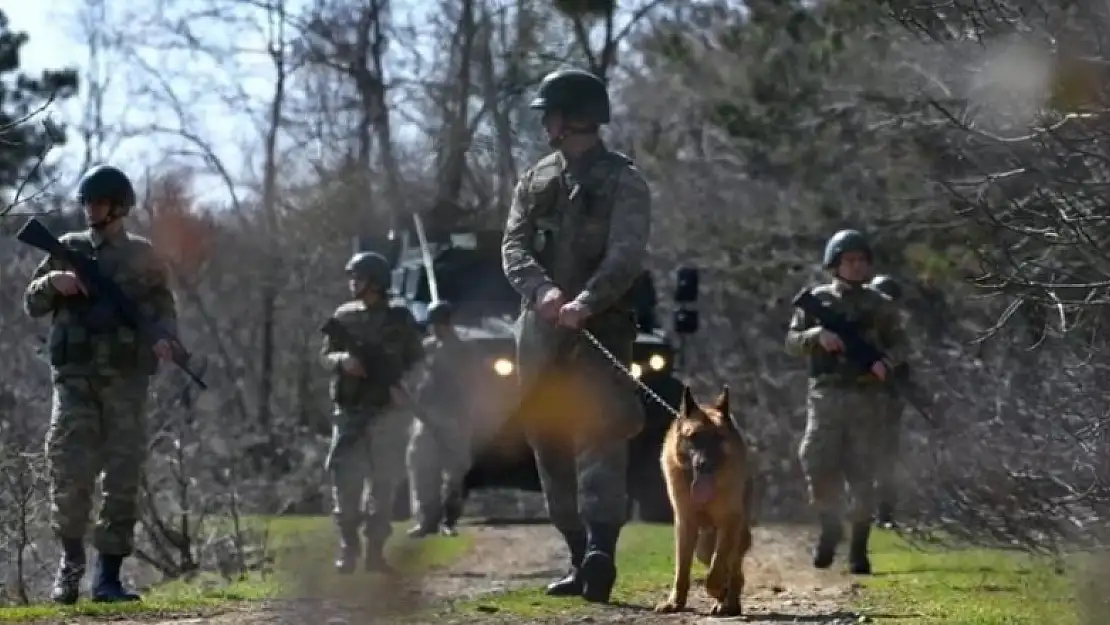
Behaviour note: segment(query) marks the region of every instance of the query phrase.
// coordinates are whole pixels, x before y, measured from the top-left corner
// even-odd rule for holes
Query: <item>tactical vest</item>
[[[382,350],[383,358],[372,362],[360,361],[367,373],[367,378],[359,378],[337,371],[333,376],[329,387],[330,397],[336,405],[349,408],[360,407],[381,409],[391,404],[391,388],[399,382],[405,373],[414,363],[401,352],[401,347],[394,338],[406,331],[402,326],[408,324],[408,311],[401,307],[390,307],[386,312],[384,318],[375,338],[362,338],[367,348]],[[341,351],[353,351],[355,346],[345,345],[337,345]]]
[[[856,383],[868,377],[871,372],[846,358],[843,353],[829,353],[822,349],[814,349],[809,359],[809,374],[811,378],[837,383]],[[862,338],[880,349],[886,347],[881,343],[876,322],[878,310],[871,306],[857,306],[849,305],[845,298],[838,297],[826,291],[817,295],[834,310],[856,325]],[[854,301],[863,303],[862,295],[857,295]]]
[[[537,261],[556,285],[570,297],[581,291],[604,259],[615,197],[619,190],[617,176],[610,173],[633,163],[629,158],[619,153],[606,150],[587,169],[582,180],[564,167],[562,159],[551,157],[545,159],[533,170],[528,186],[531,217],[535,231],[532,249]],[[629,291],[615,307],[624,312],[634,310],[634,295]]]
[[[145,343],[135,330],[124,325],[113,304],[91,290],[88,297],[72,296],[63,298],[61,306],[55,310],[48,342],[49,361],[55,370],[94,374],[137,373],[152,375],[157,372],[157,360],[152,351],[153,346]],[[70,238],[65,242],[66,246],[97,261],[98,251],[86,232]],[[112,272],[102,267],[107,277],[114,279]]]

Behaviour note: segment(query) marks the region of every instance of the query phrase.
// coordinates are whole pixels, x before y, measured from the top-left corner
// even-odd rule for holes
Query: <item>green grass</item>
[[[863,591],[855,607],[867,614],[876,622],[903,625],[1072,625],[1078,622],[1073,578],[1069,574],[1056,575],[1051,562],[1014,552],[979,549],[942,550],[938,548],[916,549],[891,533],[877,532],[872,543],[872,562],[877,574],[862,582]]]
[[[864,581],[852,608],[868,615],[874,622],[895,625],[1072,625],[1077,623],[1073,586],[1069,577],[1055,574],[1050,563],[1016,553],[990,550],[918,551],[890,532],[876,532],[872,545],[873,563],[878,574]],[[672,529],[667,526],[633,525],[626,528],[620,543],[620,576],[614,600],[624,603],[650,607],[666,593],[672,578]],[[456,604],[453,609],[467,613],[513,615],[525,618],[578,616],[595,609],[584,601],[547,598],[539,587],[492,595]],[[705,568],[695,561],[693,576],[704,576]]]
[[[620,575],[613,599],[617,603],[641,605],[654,605],[671,582],[673,573],[673,528],[668,525],[635,524],[627,526],[622,533],[619,545],[619,558]],[[544,595],[541,586],[510,591],[459,603],[452,608],[463,613],[476,614],[506,613],[525,618],[540,618],[579,614],[594,607],[580,599],[551,598]],[[694,575],[703,574],[705,568],[695,562]]]
[[[141,603],[119,604],[100,604],[83,600],[71,608],[47,604],[0,607],[0,622],[66,622],[76,618],[108,618],[132,615],[147,618],[207,615],[232,609],[241,603],[327,590],[326,596],[357,596],[365,591],[368,575],[338,576],[331,570],[335,539],[330,519],[322,517],[275,517],[249,521],[249,527],[266,532],[274,561],[272,570],[249,575],[243,579],[229,582],[213,574],[204,574],[189,580],[177,580],[148,589]],[[465,533],[456,538],[430,537],[417,542],[405,540],[399,531],[389,545],[389,559],[402,571],[413,573],[449,564],[463,555],[470,546],[471,540]]]

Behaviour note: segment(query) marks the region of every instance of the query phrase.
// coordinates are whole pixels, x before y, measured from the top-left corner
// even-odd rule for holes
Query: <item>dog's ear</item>
[[[730,414],[729,405],[729,387],[723,384],[721,393],[719,394],[714,403],[714,408],[718,410],[721,414],[726,416]]]
[[[684,385],[684,389],[682,398],[679,409],[680,415],[684,418],[689,418],[697,410],[698,406],[690,388],[688,385]]]

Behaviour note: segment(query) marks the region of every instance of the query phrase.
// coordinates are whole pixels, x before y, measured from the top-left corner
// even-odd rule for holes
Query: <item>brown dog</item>
[[[712,405],[703,406],[696,403],[689,388],[685,389],[679,416],[671,425],[664,442],[661,463],[674,513],[675,551],[675,577],[669,598],[655,607],[656,612],[675,612],[685,608],[690,584],[690,571],[695,550],[699,561],[709,566],[705,590],[715,601],[710,614],[722,616],[741,615],[740,596],[745,583],[743,561],[751,547],[755,489],[752,453],[747,442],[730,414],[727,385]]]

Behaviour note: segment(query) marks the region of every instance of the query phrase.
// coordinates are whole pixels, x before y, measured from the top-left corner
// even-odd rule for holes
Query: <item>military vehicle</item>
[[[482,388],[475,388],[484,445],[477,449],[474,463],[466,478],[466,489],[509,488],[537,491],[541,489],[533,456],[524,438],[517,409],[520,400],[516,372],[513,324],[520,310],[520,298],[503,274],[500,255],[501,231],[478,231],[444,235],[428,243],[439,297],[453,304],[455,324],[462,339],[479,345],[488,367],[488,377],[480,376]],[[672,406],[678,407],[683,385],[674,375],[675,360],[681,355],[657,321],[657,298],[652,275],[645,271],[635,285],[639,331],[634,347],[632,374]],[[673,414],[641,391],[647,417],[645,428],[631,443],[629,482],[631,500],[641,521],[670,523],[672,515],[659,464],[660,445]],[[394,266],[392,292],[395,303],[405,303],[419,323],[424,323],[432,296],[427,268],[415,234],[410,231],[392,232],[386,255]],[[676,295],[675,331],[680,337],[697,332],[697,270],[692,268],[679,269]],[[407,515],[407,488],[398,494],[397,507],[400,514]]]

